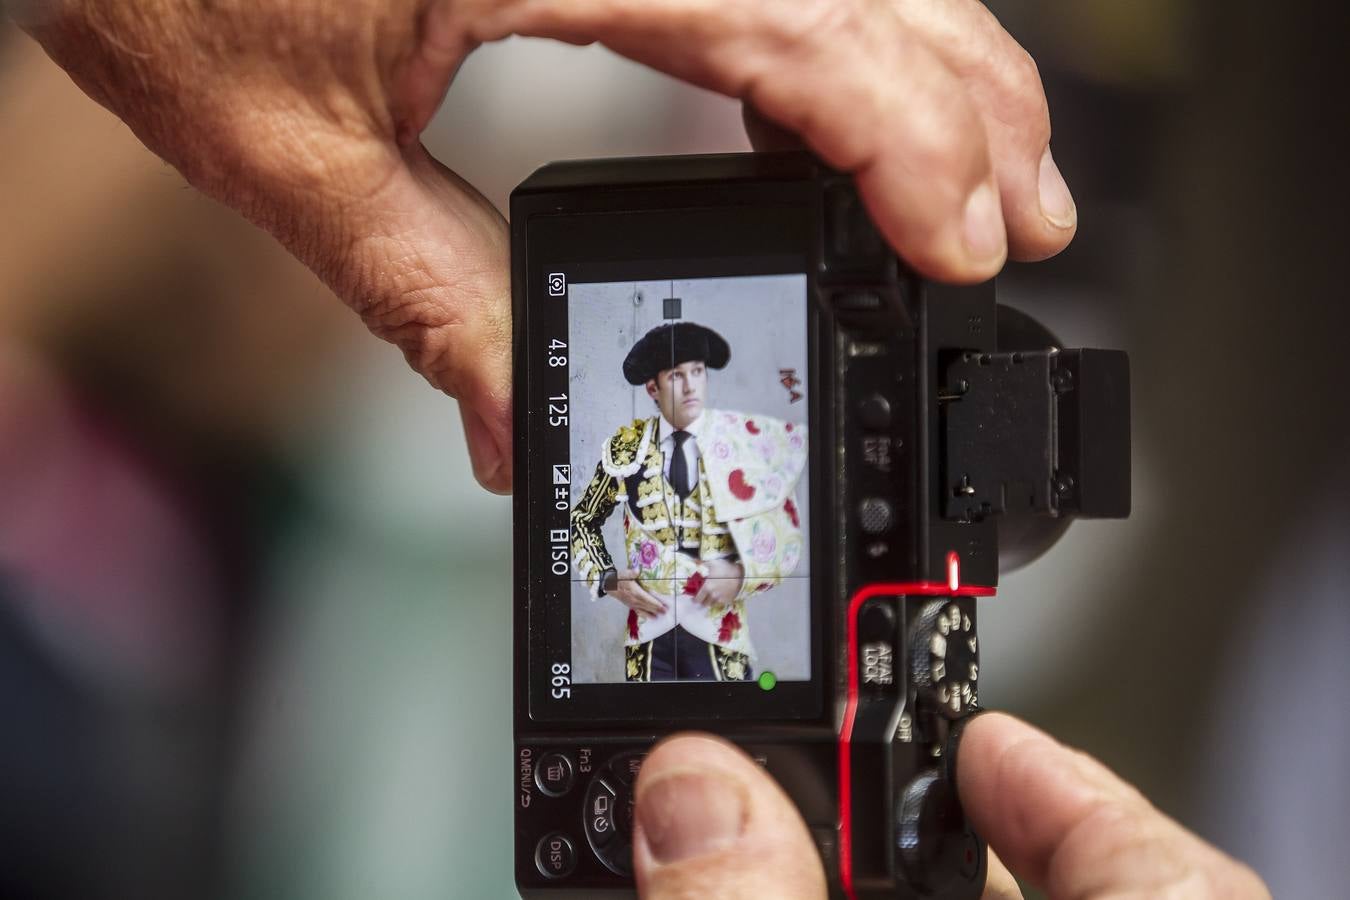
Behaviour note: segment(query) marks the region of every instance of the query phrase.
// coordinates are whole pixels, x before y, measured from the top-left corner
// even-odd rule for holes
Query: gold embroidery
[[[751,681],[752,673],[747,654],[727,649],[718,645],[710,644],[709,649],[714,672],[718,680],[733,681]]]
[[[652,641],[642,644],[625,646],[626,674],[626,682],[648,682],[651,678],[651,655]]]
[[[732,654],[724,652],[722,669],[726,680],[735,681],[741,681],[748,680],[747,674],[747,667],[744,654]]]

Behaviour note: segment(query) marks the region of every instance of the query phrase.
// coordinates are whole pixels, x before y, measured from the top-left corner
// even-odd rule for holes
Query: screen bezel
[[[604,195],[599,209],[553,208],[530,214],[525,224],[524,303],[517,306],[518,402],[525,401],[525,415],[518,415],[517,454],[525,516],[517,516],[517,542],[523,542],[525,571],[516,574],[525,608],[527,701],[530,721],[541,724],[583,721],[611,725],[675,722],[809,720],[821,718],[831,677],[827,637],[830,627],[828,528],[830,516],[823,477],[823,429],[820,355],[821,313],[812,275],[818,234],[815,194],[808,183],[736,185],[736,203],[726,192],[676,188]],[[571,661],[571,569],[564,577],[551,573],[551,531],[570,528],[569,510],[556,510],[551,468],[556,457],[570,460],[570,429],[548,425],[546,399],[568,389],[570,367],[547,366],[548,342],[568,339],[568,304],[548,294],[547,278],[561,272],[572,283],[790,274],[806,275],[807,411],[810,440],[811,544],[810,681],[780,681],[772,691],[763,691],[756,682],[568,683],[566,697],[555,697],[554,665]]]

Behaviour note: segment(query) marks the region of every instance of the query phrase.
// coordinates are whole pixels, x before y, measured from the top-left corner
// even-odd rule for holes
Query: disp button
[[[553,832],[541,839],[536,848],[535,859],[538,870],[546,877],[556,879],[565,877],[571,874],[575,867],[577,858],[574,845],[568,837],[560,832]]]

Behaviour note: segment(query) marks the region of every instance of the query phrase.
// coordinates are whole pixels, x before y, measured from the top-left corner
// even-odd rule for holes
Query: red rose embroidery
[[[627,621],[628,634],[631,639],[637,640],[639,636],[639,626],[637,612],[630,609]]]
[[[728,486],[733,496],[742,501],[750,499],[754,495],[756,491],[755,487],[746,483],[744,470],[739,468],[732,471],[728,478]]]
[[[690,596],[696,595],[703,585],[706,577],[700,572],[694,572],[687,580],[683,589],[683,594]]]
[[[755,424],[753,420],[747,420],[745,426],[748,432],[756,435],[760,433],[760,428]]]
[[[788,514],[794,527],[799,527],[799,515],[794,503],[791,499],[787,499],[784,504],[784,509]]]
[[[760,583],[756,588],[756,592],[763,592],[769,590],[772,586],[772,584],[768,582]]]
[[[724,643],[730,642],[735,635],[740,630],[741,624],[739,618],[735,612],[728,612],[721,621],[718,636],[719,642]]]
[[[785,423],[785,431],[789,433],[793,431],[794,427],[793,423]]]

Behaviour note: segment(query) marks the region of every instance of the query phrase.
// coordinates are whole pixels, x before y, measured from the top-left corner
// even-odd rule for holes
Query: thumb
[[[685,734],[662,741],[644,760],[635,790],[634,864],[639,895],[645,900],[697,897],[712,900],[771,897],[787,900],[823,900],[827,893],[819,855],[796,808],[776,782],[741,751],[725,741],[710,736]]]
[[[458,399],[474,475],[486,488],[503,493],[511,491],[511,325],[508,235],[504,219],[476,190],[430,156],[419,143],[403,148],[378,190],[360,200],[316,210],[304,202],[291,212],[298,224],[274,230],[287,245],[353,307],[373,333],[399,347],[410,365],[435,387]]]

